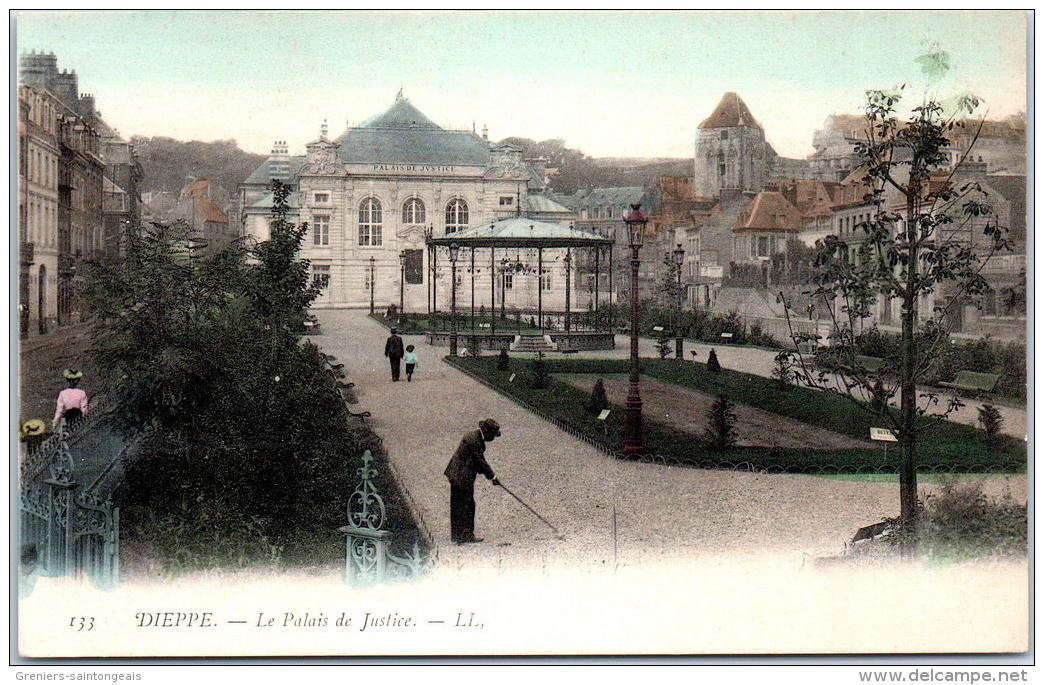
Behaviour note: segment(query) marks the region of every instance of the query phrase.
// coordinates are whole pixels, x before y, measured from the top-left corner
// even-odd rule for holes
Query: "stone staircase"
[[[542,335],[521,335],[516,337],[514,344],[512,348],[514,352],[535,354],[541,352],[547,353],[555,351],[555,347],[552,345],[547,337]]]

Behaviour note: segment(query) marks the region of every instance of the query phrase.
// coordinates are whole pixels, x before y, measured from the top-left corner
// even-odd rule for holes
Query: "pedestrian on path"
[[[83,375],[81,371],[70,369],[64,369],[63,375],[69,386],[60,392],[57,399],[55,415],[53,421],[55,431],[62,420],[67,424],[82,417],[87,417],[88,403],[86,392],[77,387]]]
[[[464,436],[444,472],[450,482],[451,534],[452,541],[458,544],[481,542],[482,538],[475,537],[474,532],[475,506],[474,495],[474,482],[480,472],[495,486],[499,486],[499,481],[484,456],[486,443],[501,435],[499,424],[495,420],[487,418],[479,422],[479,430],[469,432]]]
[[[406,347],[406,352],[404,357],[405,369],[407,377],[407,381],[411,382],[413,373],[416,368],[418,361],[415,351],[415,346],[411,344]]]
[[[397,335],[398,332],[396,328],[391,328],[391,334],[386,342],[384,354],[389,358],[391,371],[392,381],[400,381],[400,376],[401,362],[404,355],[404,348],[402,338]]]

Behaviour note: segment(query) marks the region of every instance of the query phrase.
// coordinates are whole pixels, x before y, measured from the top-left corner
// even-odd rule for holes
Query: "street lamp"
[[[370,302],[369,313],[374,315],[375,307],[374,299],[375,293],[375,257],[369,257],[370,269]]]
[[[677,299],[678,307],[676,319],[676,359],[680,360],[684,359],[683,352],[683,339],[681,331],[682,293],[681,278],[685,252],[680,243],[673,253],[674,263],[676,267],[677,275]]]
[[[571,307],[571,300],[570,296],[571,284],[571,252],[568,248],[564,258],[565,276],[565,319],[564,324],[566,336],[566,346],[570,348],[570,339],[571,317],[570,313]]]
[[[457,356],[458,350],[458,340],[456,314],[456,263],[458,258],[460,246],[453,242],[449,247],[451,266],[451,314],[452,324],[450,342],[450,356]]]
[[[402,250],[399,254],[400,266],[400,305],[399,309],[400,313],[400,317],[404,314],[404,291],[405,275],[406,255],[406,251]]]
[[[631,210],[624,219],[628,233],[628,243],[632,253],[631,264],[631,314],[630,375],[629,389],[625,405],[625,423],[623,437],[623,452],[630,457],[640,456],[642,449],[642,404],[639,387],[638,329],[639,323],[639,295],[638,276],[640,263],[639,252],[643,242],[647,218],[640,210],[640,204],[631,204]]]
[[[501,308],[500,317],[502,321],[506,320],[506,309],[505,304],[506,286],[506,282],[508,271],[508,266],[509,260],[505,257],[501,262]]]

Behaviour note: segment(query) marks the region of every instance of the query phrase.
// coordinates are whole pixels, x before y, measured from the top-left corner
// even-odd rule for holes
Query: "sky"
[[[992,120],[1026,111],[1026,16],[1019,11],[681,12],[541,11],[537,12],[263,11],[141,11],[133,12],[27,12],[14,16],[12,53],[54,52],[60,69],[76,70],[81,93],[92,93],[103,118],[124,136],[167,136],[183,140],[236,140],[244,150],[268,154],[274,141],[287,141],[292,154],[301,154],[326,120],[332,137],[391,106],[399,89],[421,111],[444,128],[488,130],[491,141],[513,136],[542,140],[557,138],[593,157],[692,157],[696,129],[728,91],[737,92],[763,126],[768,140],[780,155],[803,158],[812,152],[812,135],[832,113],[859,114],[867,90],[908,83],[917,94],[935,88],[940,97],[969,92],[983,99],[982,111]],[[950,53],[950,70],[930,85],[914,60],[938,49]]]

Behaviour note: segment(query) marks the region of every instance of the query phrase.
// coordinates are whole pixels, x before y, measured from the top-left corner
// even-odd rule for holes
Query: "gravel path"
[[[313,340],[346,364],[349,380],[355,382],[361,410],[372,411],[371,425],[384,439],[392,460],[438,544],[439,565],[451,568],[543,568],[561,563],[572,568],[639,565],[652,560],[773,553],[800,563],[806,557],[839,554],[857,528],[898,513],[898,489],[896,483],[847,481],[800,475],[772,475],[666,467],[613,460],[556,428],[440,361],[446,349],[429,347],[420,335],[405,338],[416,345],[420,362],[412,383],[392,382],[382,350],[387,331],[358,311],[319,311],[324,333]],[[448,486],[442,471],[463,434],[488,415],[501,423],[503,435],[487,447],[487,457],[501,481],[561,531],[563,540],[506,494],[480,479],[476,486],[477,517],[476,534],[486,539],[483,544],[458,546],[448,540]],[[1026,477],[991,478],[986,491],[998,495],[1009,492],[1023,501],[1026,496]]]

